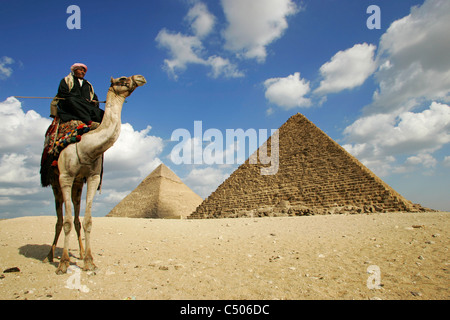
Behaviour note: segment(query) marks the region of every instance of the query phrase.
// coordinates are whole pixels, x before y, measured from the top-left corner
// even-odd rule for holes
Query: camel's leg
[[[90,243],[90,237],[92,226],[92,217],[91,213],[93,201],[96,192],[100,181],[100,174],[95,174],[88,177],[87,181],[87,185],[86,208],[85,215],[83,221],[83,226],[85,234],[85,249],[86,247],[84,262],[84,266],[83,270],[88,271],[92,271],[96,269],[96,267],[93,260]]]
[[[80,207],[81,199],[83,184],[83,180],[81,179],[76,179],[72,187],[72,202],[74,206],[74,224],[77,235],[78,243],[79,243],[80,255],[80,259],[84,259],[84,250],[82,242],[81,233],[81,225],[79,217],[80,213]]]
[[[63,223],[63,227],[65,235],[64,242],[64,247],[62,256],[60,260],[59,265],[56,271],[57,274],[62,274],[66,273],[68,268],[70,264],[70,260],[68,251],[69,245],[70,233],[72,229],[73,224],[72,209],[71,198],[72,188],[74,177],[69,176],[71,175],[61,173],[59,178],[65,209],[65,213]]]
[[[56,212],[57,216],[57,220],[55,228],[55,235],[53,243],[49,253],[45,259],[44,258],[44,262],[53,262],[54,255],[59,236],[63,226],[63,200],[61,190],[59,185],[59,181],[52,184],[53,193],[54,193]]]

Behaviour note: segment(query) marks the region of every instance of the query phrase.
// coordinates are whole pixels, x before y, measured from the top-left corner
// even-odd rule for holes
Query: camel
[[[65,274],[70,264],[68,249],[71,229],[74,224],[77,235],[80,251],[80,259],[84,259],[84,271],[91,271],[96,269],[93,259],[90,244],[90,235],[92,227],[92,217],[91,213],[94,196],[100,184],[103,158],[103,153],[111,147],[119,137],[121,126],[121,113],[124,100],[139,86],[145,85],[146,81],[142,75],[135,75],[130,77],[111,78],[111,85],[108,91],[104,116],[102,121],[98,128],[83,135],[81,141],[67,146],[60,154],[58,161],[58,168],[55,172],[56,176],[51,183],[54,195],[57,218],[54,240],[50,252],[44,261],[53,262],[54,253],[60,233],[63,227],[65,236],[63,252],[56,273]],[[83,227],[85,235],[85,250],[83,247],[81,235],[81,224],[79,218],[82,189],[85,181],[87,185],[86,204],[85,215],[83,221]],[[71,200],[73,204],[75,217],[72,217],[72,211]],[[63,220],[63,203],[65,212]]]

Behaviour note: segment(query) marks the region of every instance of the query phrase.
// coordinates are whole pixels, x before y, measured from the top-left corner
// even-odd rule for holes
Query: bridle
[[[130,93],[134,91],[137,86],[131,86],[131,88],[130,88],[130,84],[127,80],[129,79],[125,77],[121,77],[123,78],[118,78],[120,79],[116,81],[111,83],[110,88],[112,88],[112,89],[116,95],[120,95],[120,93],[117,93],[114,87],[117,86],[124,86],[128,88],[131,90]],[[133,81],[132,79],[131,82]]]

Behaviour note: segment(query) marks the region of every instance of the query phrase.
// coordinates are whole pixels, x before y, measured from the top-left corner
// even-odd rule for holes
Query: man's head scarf
[[[84,68],[87,73],[87,71],[88,69],[86,65],[81,63],[76,63],[71,66],[71,70],[72,72],[79,68]]]

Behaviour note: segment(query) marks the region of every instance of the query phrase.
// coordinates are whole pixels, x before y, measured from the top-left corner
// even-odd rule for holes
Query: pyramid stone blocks
[[[202,218],[256,216],[283,214],[297,215],[348,212],[360,213],[367,212],[417,211],[426,209],[405,199],[384,182],[304,116],[299,113],[290,118],[278,131],[279,145],[279,155],[278,172],[273,175],[260,175],[263,166],[260,162],[251,165],[248,159],[204,201],[189,218]],[[271,151],[271,137],[266,144],[269,155]]]

